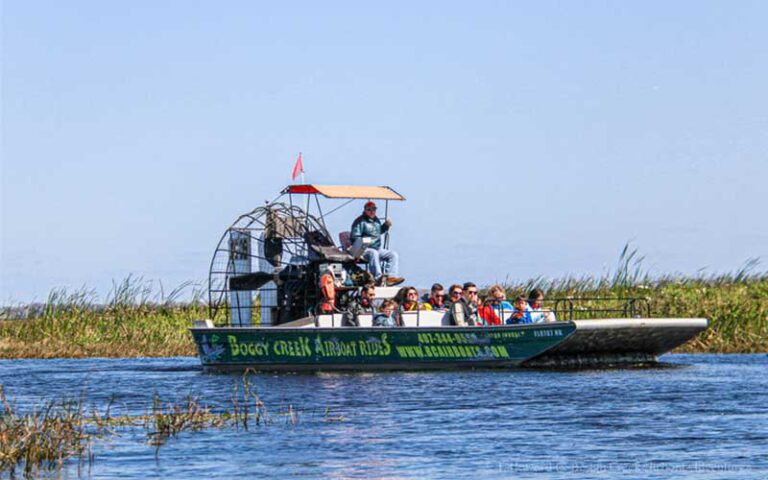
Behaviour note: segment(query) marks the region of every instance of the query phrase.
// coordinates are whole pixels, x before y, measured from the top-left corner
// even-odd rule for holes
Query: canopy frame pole
[[[330,216],[331,214],[344,207],[348,205],[358,199],[353,198],[348,200],[338,207],[335,208],[329,211],[326,215],[326,216]]]
[[[385,233],[384,245],[384,249],[388,251],[389,245],[389,238],[390,240],[389,230]],[[386,221],[388,217],[388,206],[389,200],[385,200],[385,212],[384,216]]]
[[[326,231],[328,230],[321,207],[319,200],[319,196],[317,194],[315,195],[314,195],[319,215],[320,221],[322,222],[323,226]]]

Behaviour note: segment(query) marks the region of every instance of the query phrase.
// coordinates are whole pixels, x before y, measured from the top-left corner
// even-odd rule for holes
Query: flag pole
[[[304,174],[303,161],[302,155],[301,151],[299,155],[301,159],[302,158],[301,178],[301,180],[302,184],[306,185]]]

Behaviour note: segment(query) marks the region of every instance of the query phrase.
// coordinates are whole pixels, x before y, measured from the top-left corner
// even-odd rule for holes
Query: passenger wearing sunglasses
[[[411,286],[410,287],[404,287],[403,300],[400,304],[401,311],[405,312],[409,311],[426,310],[432,310],[431,304],[427,303],[422,303],[419,299],[419,295],[417,289]]]
[[[460,296],[456,294],[458,285],[452,286],[450,290],[452,303],[450,309],[451,320],[454,325],[461,326],[474,326],[479,324],[478,311],[478,288],[473,282],[467,282],[463,285]]]
[[[377,210],[376,204],[372,201],[367,201],[362,214],[354,220],[351,228],[350,239],[353,244],[360,241],[364,247],[362,256],[367,262],[370,272],[374,277],[378,285],[397,285],[403,282],[405,278],[397,277],[399,260],[397,252],[383,248],[381,240],[382,235],[390,230],[392,223],[390,219],[386,219],[383,224],[376,214]],[[388,267],[388,271],[384,272],[382,266],[383,261]]]
[[[462,292],[462,286],[457,284],[452,284],[448,290],[448,294],[446,299],[444,299],[445,308],[450,309],[453,304],[461,300]]]
[[[444,288],[440,283],[434,283],[431,288],[429,297],[424,301],[431,306],[433,310],[440,310],[448,308],[447,304],[446,304]]]

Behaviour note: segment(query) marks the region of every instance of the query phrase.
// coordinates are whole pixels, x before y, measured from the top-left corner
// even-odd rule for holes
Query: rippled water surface
[[[271,424],[242,431],[229,428],[183,433],[163,446],[156,457],[142,428],[119,429],[119,435],[95,441],[93,461],[78,472],[76,460],[66,464],[64,470],[46,474],[53,477],[132,478],[252,478],[256,477],[437,478],[768,478],[768,355],[670,355],[663,357],[666,368],[570,371],[476,371],[334,374],[256,374],[251,378],[254,389],[273,413],[291,407],[299,410],[295,426],[276,413]],[[195,358],[162,358],[156,359],[0,360],[0,382],[21,410],[48,400],[85,394],[87,404],[104,409],[112,397],[118,414],[145,414],[156,392],[165,400],[181,400],[191,393],[213,405],[229,408],[237,375],[204,373]],[[329,421],[327,416],[342,417],[342,421]]]

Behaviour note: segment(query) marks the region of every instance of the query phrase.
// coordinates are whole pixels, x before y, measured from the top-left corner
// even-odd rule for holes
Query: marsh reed
[[[326,409],[322,415],[305,415],[306,411],[290,404],[286,407],[269,410],[252,388],[251,371],[247,371],[234,381],[230,406],[216,406],[205,404],[197,397],[191,395],[180,401],[165,401],[156,393],[151,404],[144,415],[111,415],[112,401],[101,411],[94,407],[89,410],[85,407],[84,393],[78,400],[66,399],[46,402],[43,406],[20,413],[5,396],[4,386],[0,384],[0,473],[8,472],[12,477],[19,468],[27,477],[39,469],[50,470],[61,468],[66,461],[75,460],[79,466],[95,461],[92,451],[93,442],[101,438],[117,434],[120,429],[140,428],[146,431],[146,443],[155,449],[156,457],[167,442],[185,432],[194,432],[215,428],[230,428],[247,430],[265,425],[296,426],[304,417],[325,422],[341,422],[346,418]]]
[[[52,290],[44,304],[18,307],[5,311],[22,312],[26,318],[0,321],[0,358],[119,357],[154,356],[189,356],[195,354],[195,347],[187,329],[195,319],[207,318],[208,312],[201,291],[188,282],[167,292],[163,288],[140,278],[130,276],[114,285],[105,303],[100,304],[94,291],[86,288],[73,291],[58,289]],[[178,298],[190,289],[192,298],[182,302]]]
[[[70,292],[64,289],[53,290],[45,303],[37,306],[20,306],[14,312],[24,312],[24,320],[0,320],[0,358],[183,356],[195,355],[196,350],[188,329],[193,320],[209,317],[204,292],[189,281],[167,292],[161,285],[130,276],[125,280],[115,283],[105,303],[99,305],[95,292],[86,288]],[[643,267],[644,257],[627,243],[620,254],[616,267],[602,276],[567,277],[551,279],[539,277],[520,282],[506,282],[508,296],[525,295],[534,287],[543,288],[548,298],[585,297],[615,298],[637,297],[646,298],[655,317],[702,317],[710,319],[710,328],[677,351],[696,352],[768,352],[768,271],[758,271],[759,262],[754,258],[732,273],[690,276],[676,275],[653,276]],[[586,301],[584,307],[597,306]],[[186,294],[187,300],[179,301]]]
[[[603,276],[567,277],[556,279],[537,278],[522,282],[507,282],[505,287],[509,296],[526,295],[533,288],[542,288],[549,299],[576,297],[597,297],[603,299],[613,299],[634,297],[646,299],[653,317],[707,318],[710,322],[710,328],[695,339],[678,348],[678,352],[708,352],[733,353],[768,352],[768,272],[758,270],[759,263],[758,259],[750,259],[740,268],[733,272],[707,275],[701,272],[698,276],[669,275],[655,276],[643,267],[644,258],[627,243],[622,251],[615,269]],[[581,302],[585,308],[600,307],[600,302]]]
[[[2,408],[0,415],[0,472],[7,471],[13,474],[19,464],[26,477],[38,467],[50,469],[60,467],[68,458],[75,457],[82,459],[89,456],[91,441],[95,433],[88,429],[81,402],[64,401],[56,402],[52,401],[23,415],[18,414],[6,397],[2,385],[0,385],[0,401]]]

